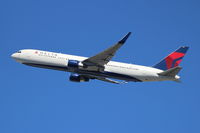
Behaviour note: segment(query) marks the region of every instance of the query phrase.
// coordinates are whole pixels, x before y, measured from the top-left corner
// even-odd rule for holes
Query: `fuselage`
[[[158,69],[151,67],[139,65],[124,63],[112,61],[110,61],[105,65],[104,70],[99,71],[82,67],[78,68],[69,67],[67,63],[71,60],[73,60],[81,62],[89,57],[85,57],[58,53],[45,51],[32,49],[25,49],[17,52],[11,55],[16,61],[26,65],[43,68],[51,69],[70,72],[95,77],[99,77],[112,78],[121,80],[138,82],[149,81],[157,81],[172,80],[179,79],[179,76],[176,75],[175,78],[163,76],[161,76],[157,73],[163,72],[163,70]]]

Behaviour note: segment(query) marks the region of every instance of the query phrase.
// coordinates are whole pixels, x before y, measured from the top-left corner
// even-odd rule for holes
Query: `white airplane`
[[[129,32],[125,37],[114,45],[104,51],[97,54],[91,57],[86,57],[64,54],[58,53],[39,50],[31,49],[27,49],[21,50],[11,55],[16,61],[29,66],[44,68],[64,71],[71,72],[69,79],[70,81],[79,82],[86,82],[92,79],[96,79],[112,83],[116,83],[116,84],[129,82],[130,81],[138,82],[151,81],[164,81],[168,80],[175,81],[179,82],[180,77],[177,75],[182,68],[179,65],[188,49],[188,47],[184,46],[181,47],[167,56],[167,57],[162,60],[157,64],[151,67],[132,64],[123,63],[119,62],[111,61],[112,58],[115,54],[118,49],[125,43],[129,36],[130,36],[131,32]],[[116,81],[112,79],[124,80],[122,82]]]

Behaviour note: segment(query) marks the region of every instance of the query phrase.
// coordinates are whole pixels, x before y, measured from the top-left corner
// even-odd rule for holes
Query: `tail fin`
[[[183,46],[181,47],[175,51],[170,54],[162,60],[157,64],[153,66],[153,67],[163,70],[167,70],[175,67],[179,65],[181,62],[187,51],[189,47],[185,46]]]

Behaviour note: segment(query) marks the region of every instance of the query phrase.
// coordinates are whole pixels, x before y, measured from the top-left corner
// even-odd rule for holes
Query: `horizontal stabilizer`
[[[159,75],[164,76],[175,77],[179,72],[182,68],[183,67],[178,66],[173,68],[172,68],[160,73],[158,73]]]
[[[182,80],[178,79],[173,80],[178,83],[181,83],[181,81]]]

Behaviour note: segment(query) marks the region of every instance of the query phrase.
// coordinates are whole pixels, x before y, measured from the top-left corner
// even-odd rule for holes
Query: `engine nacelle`
[[[88,82],[89,80],[89,78],[82,76],[78,74],[71,74],[69,78],[70,81],[75,82]]]
[[[73,68],[82,68],[83,66],[83,65],[80,61],[74,60],[68,60],[68,67]]]

